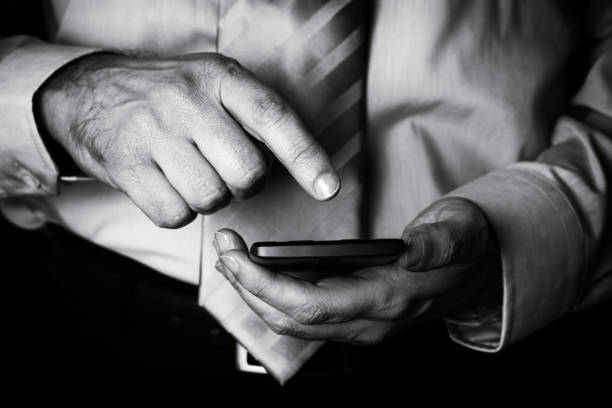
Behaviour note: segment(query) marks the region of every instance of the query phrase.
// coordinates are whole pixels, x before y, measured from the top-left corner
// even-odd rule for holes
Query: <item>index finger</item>
[[[340,180],[326,152],[308,131],[299,117],[280,95],[260,82],[253,74],[231,59],[226,64],[226,73],[221,81],[219,94],[223,105],[242,126],[248,132],[266,145],[287,169],[293,177],[310,195],[319,200],[329,200],[337,194],[340,188]]]

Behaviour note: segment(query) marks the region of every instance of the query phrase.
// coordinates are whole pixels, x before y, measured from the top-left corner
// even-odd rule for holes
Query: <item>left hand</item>
[[[265,268],[250,261],[246,244],[238,234],[226,228],[216,234],[215,245],[220,255],[216,267],[225,276],[246,302],[276,333],[308,339],[341,341],[359,344],[375,344],[425,318],[442,317],[464,306],[501,278],[499,255],[485,217],[481,210],[469,200],[450,197],[434,202],[405,228],[402,238],[406,244],[406,251],[395,263],[361,269],[349,274],[330,276],[311,282]]]

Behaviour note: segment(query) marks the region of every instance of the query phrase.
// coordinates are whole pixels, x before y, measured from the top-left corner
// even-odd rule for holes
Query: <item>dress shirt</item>
[[[503,296],[502,304],[483,304],[469,310],[459,310],[447,319],[451,337],[466,346],[493,352],[520,339],[568,313],[609,297],[612,293],[612,256],[608,190],[612,174],[612,5],[603,0],[572,5],[567,2],[543,1],[534,2],[506,1],[380,0],[372,3],[367,89],[367,130],[365,148],[368,160],[365,224],[370,237],[399,237],[405,225],[430,203],[444,195],[461,196],[474,201],[485,212],[496,235],[502,258]],[[33,94],[54,71],[76,58],[98,50],[144,50],[164,56],[218,50],[218,2],[213,0],[80,0],[53,0],[46,4],[47,37],[45,41],[25,36],[0,39],[0,190],[3,212],[10,220],[28,229],[56,221],[87,239],[135,259],[175,278],[198,284],[203,216],[181,230],[157,229],[125,196],[96,182],[58,184],[57,170],[38,134],[32,111]],[[264,9],[278,14],[279,27],[293,22],[281,3],[265,2]]]

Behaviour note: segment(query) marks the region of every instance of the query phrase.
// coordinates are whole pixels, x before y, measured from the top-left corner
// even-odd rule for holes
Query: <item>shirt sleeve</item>
[[[0,197],[31,195],[56,194],[58,174],[56,166],[46,149],[38,132],[33,113],[33,98],[36,91],[54,72],[70,61],[97,50],[90,48],[46,43],[33,37],[23,36],[0,38],[0,121],[1,125],[0,130]]]
[[[457,342],[482,351],[496,351],[519,340],[569,313],[608,298],[612,295],[612,235],[610,217],[609,183],[612,179],[612,6],[603,1],[592,3],[587,21],[594,47],[588,73],[567,114],[559,119],[552,136],[550,146],[533,162],[522,162],[483,176],[453,191],[448,195],[465,197],[478,204],[487,216],[497,236],[502,258],[503,300],[501,305],[482,306],[447,319],[450,336]]]

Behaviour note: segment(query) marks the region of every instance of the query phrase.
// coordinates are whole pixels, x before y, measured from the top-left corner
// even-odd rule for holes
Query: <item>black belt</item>
[[[88,242],[57,226],[50,226],[45,228],[47,237],[45,260],[46,271],[63,296],[73,299],[76,308],[85,309],[85,315],[91,310],[91,317],[77,319],[76,325],[92,326],[93,335],[107,338],[109,342],[121,349],[123,342],[148,344],[151,338],[163,337],[167,343],[183,349],[187,365],[202,364],[222,372],[237,370],[253,373],[263,372],[262,367],[236,343],[232,336],[224,330],[212,316],[197,303],[198,290],[197,286],[168,277],[132,260]],[[347,375],[350,371],[348,356],[352,348],[341,344],[327,343],[301,370],[298,377]],[[145,359],[147,364],[155,365],[158,359],[174,360],[172,355],[164,357],[157,345],[143,356],[137,355],[133,360]],[[143,346],[124,352],[140,354]],[[160,361],[161,364],[181,364],[181,361]],[[192,355],[190,349],[197,355]]]

